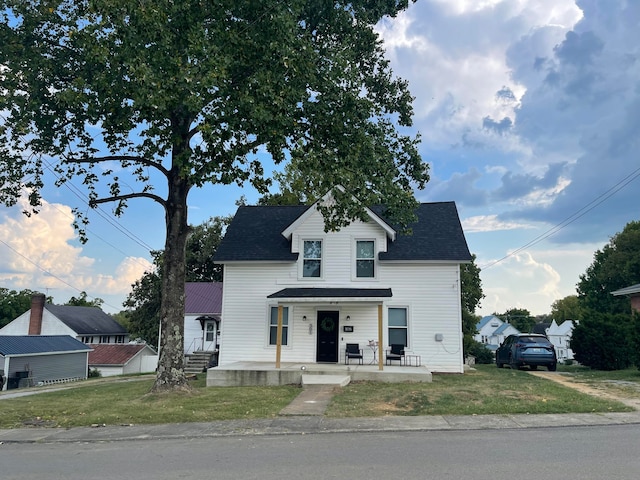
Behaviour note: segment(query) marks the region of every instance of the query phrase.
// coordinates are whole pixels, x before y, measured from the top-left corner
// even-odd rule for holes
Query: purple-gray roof
[[[222,302],[222,283],[218,282],[185,282],[185,314],[190,315],[217,315],[221,314]]]
[[[276,261],[295,262],[299,255],[291,252],[291,243],[280,234],[310,207],[308,206],[241,206],[238,210],[227,230],[214,256],[214,261],[221,263],[236,261]],[[408,226],[412,231],[411,235],[398,234],[395,241],[389,242],[388,251],[380,253],[379,260],[451,261],[456,262],[470,262],[471,257],[454,202],[421,203],[416,211],[417,221]],[[371,208],[384,220],[383,208]]]

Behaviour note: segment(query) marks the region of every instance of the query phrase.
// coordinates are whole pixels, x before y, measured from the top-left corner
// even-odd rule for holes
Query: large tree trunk
[[[167,233],[163,261],[162,289],[160,331],[160,353],[156,380],[152,388],[152,392],[183,390],[191,389],[184,372],[184,313],[185,253],[189,230],[187,219],[187,201],[189,186],[186,180],[180,176],[179,168],[173,167],[169,179],[169,192],[167,197],[166,214]]]

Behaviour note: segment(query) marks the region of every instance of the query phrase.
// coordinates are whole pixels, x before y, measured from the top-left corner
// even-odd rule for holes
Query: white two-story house
[[[356,221],[337,232],[326,232],[323,217],[314,206],[245,206],[239,208],[214,256],[214,261],[224,266],[221,337],[219,367],[242,362],[275,362],[277,355],[282,362],[331,364],[344,362],[346,343],[357,343],[363,351],[364,362],[387,367],[381,360],[390,344],[400,344],[432,372],[463,372],[460,284],[459,264],[472,261],[454,202],[420,204],[416,212],[417,221],[411,225],[412,235],[402,235],[381,215],[382,209],[368,209],[368,221]],[[280,321],[281,336],[280,346],[277,333]]]

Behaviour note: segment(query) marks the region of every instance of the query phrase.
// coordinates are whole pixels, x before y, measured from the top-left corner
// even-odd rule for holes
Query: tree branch
[[[112,202],[125,200],[133,198],[149,198],[162,205],[164,209],[168,206],[165,200],[159,196],[154,194],[143,192],[139,193],[134,193],[103,198],[90,200],[89,203],[90,207],[94,208],[96,206],[100,204]]]
[[[142,157],[123,155],[113,155],[111,156],[97,157],[82,159],[66,159],[70,163],[84,164],[89,163],[98,163],[110,161],[125,161],[132,162],[155,168],[168,177],[169,172],[162,164]]]

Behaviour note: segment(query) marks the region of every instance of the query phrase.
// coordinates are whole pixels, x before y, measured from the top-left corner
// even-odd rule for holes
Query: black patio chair
[[[406,347],[402,344],[391,344],[389,349],[386,352],[386,364],[390,366],[392,361],[399,361],[400,365],[402,365],[405,359],[405,353],[404,348]]]
[[[359,364],[363,365],[363,353],[358,344],[351,343],[347,343],[345,353],[345,364],[350,364],[350,359],[354,358],[359,360]]]

